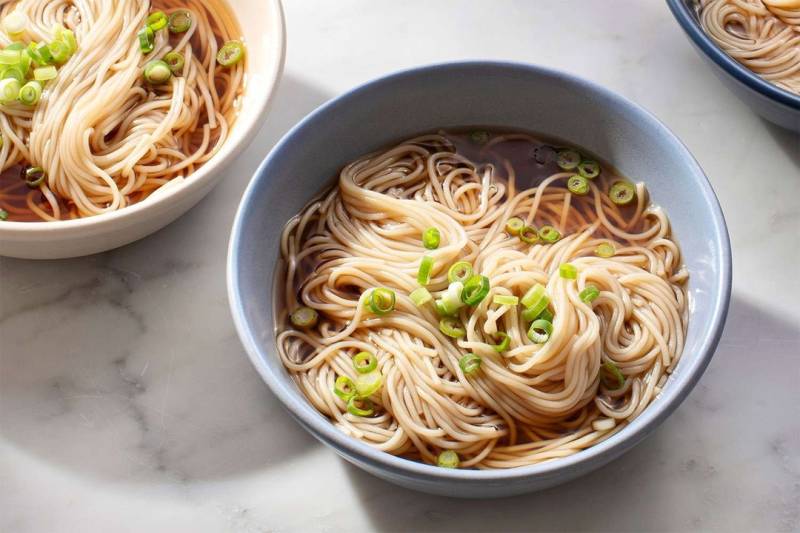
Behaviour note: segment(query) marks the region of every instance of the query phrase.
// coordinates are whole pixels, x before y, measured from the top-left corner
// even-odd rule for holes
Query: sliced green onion
[[[173,74],[178,74],[182,72],[185,64],[185,59],[183,55],[177,52],[172,51],[168,53],[164,56],[163,60],[169,67]]]
[[[144,68],[143,74],[146,81],[152,85],[159,85],[168,82],[172,76],[172,72],[168,64],[161,60],[154,60],[147,63]]]
[[[48,44],[48,48],[53,58],[53,61],[58,65],[62,65],[68,61],[71,55],[68,45],[66,43],[59,41],[54,41]]]
[[[139,42],[140,49],[144,54],[148,54],[153,51],[155,44],[155,35],[153,30],[148,26],[143,27],[137,35]]]
[[[303,306],[296,309],[290,316],[291,321],[294,326],[303,328],[316,326],[319,316],[317,311],[309,307]]]
[[[169,18],[168,28],[171,33],[183,33],[189,30],[192,25],[192,16],[190,12],[186,10],[179,10],[172,13]]]
[[[568,179],[567,183],[567,187],[570,192],[577,195],[587,195],[590,189],[588,179],[582,176],[577,175],[573,175]]]
[[[359,374],[356,379],[355,383],[356,393],[359,398],[367,398],[376,392],[381,388],[383,381],[383,375],[378,371],[373,371],[368,373]]]
[[[499,305],[517,306],[519,302],[518,296],[497,294],[493,298],[493,303]]]
[[[451,450],[445,450],[440,453],[437,459],[437,466],[444,468],[452,468],[450,469],[458,468],[460,461],[459,457],[457,453]]]
[[[60,40],[66,44],[69,50],[70,54],[74,54],[78,47],[77,40],[73,31],[60,26],[58,31],[56,33],[56,38]]]
[[[490,281],[487,276],[476,275],[469,278],[465,284],[462,294],[462,301],[468,305],[475,306],[479,304],[488,294],[490,290]]]
[[[557,162],[558,166],[562,169],[567,170],[575,169],[581,161],[581,156],[577,151],[571,150],[562,150],[558,152],[557,158]]]
[[[594,301],[599,295],[599,291],[597,287],[593,285],[589,284],[579,293],[579,298],[585,303],[590,303]]]
[[[8,219],[9,215],[7,211],[1,208],[0,209],[0,221],[5,221]]]
[[[18,65],[20,61],[21,51],[17,50],[11,50],[7,49],[0,50],[0,65]]]
[[[376,288],[371,291],[369,298],[369,307],[372,312],[377,315],[384,315],[394,310],[396,302],[396,296],[393,290],[386,288]]]
[[[26,77],[30,70],[30,68],[33,62],[33,59],[29,51],[26,49],[21,51],[20,60],[19,64],[17,65],[23,72]]]
[[[440,299],[437,301],[436,306],[437,311],[440,315],[451,316],[455,314],[464,304],[462,300],[462,295],[464,287],[463,283],[457,281],[451,283]]]
[[[441,299],[434,301],[434,306],[436,311],[439,316],[450,316],[454,315],[457,311],[457,309],[451,309],[446,307],[443,303]]]
[[[24,43],[20,42],[13,42],[13,43],[5,47],[4,50],[16,50],[21,51],[26,49],[26,45]]]
[[[519,236],[520,240],[528,244],[536,244],[539,240],[539,236],[538,232],[536,228],[532,226],[526,226],[520,231]]]
[[[610,361],[605,361],[603,364],[603,369],[606,373],[601,376],[601,380],[605,386],[611,390],[621,389],[625,383],[625,376],[617,366],[616,364]],[[617,381],[616,386],[612,386],[611,377]]]
[[[537,318],[542,319],[552,323],[554,318],[554,316],[550,310],[546,308],[535,318]]]
[[[561,238],[560,232],[552,226],[548,225],[544,225],[539,230],[539,235],[541,239],[548,243],[553,243],[557,241]]]
[[[600,174],[601,169],[597,161],[591,160],[583,160],[578,164],[577,169],[580,175],[585,178],[592,179],[596,177]]]
[[[546,291],[544,286],[538,283],[531,287],[523,296],[521,300],[522,305],[526,308],[531,308],[535,306],[538,306],[541,300],[546,297]]]
[[[604,258],[609,258],[614,256],[616,252],[614,245],[609,242],[604,242],[597,246],[594,251],[595,255]]]
[[[25,105],[32,106],[37,104],[40,100],[42,92],[42,86],[36,81],[31,81],[22,86],[19,92],[19,101]]]
[[[432,256],[426,254],[421,260],[419,270],[418,269],[417,281],[419,285],[424,286],[429,285],[431,277],[431,272],[434,264],[434,260]]]
[[[469,278],[473,276],[473,269],[471,263],[464,261],[458,261],[452,265],[448,271],[448,278],[449,282],[458,282],[465,283]]]
[[[433,298],[432,294],[427,289],[423,287],[419,287],[410,293],[409,297],[417,307],[420,307],[431,301]]]
[[[14,65],[12,66],[7,66],[1,69],[0,70],[0,79],[14,79],[22,83],[26,80],[26,76],[22,69],[19,65]]]
[[[625,181],[616,181],[611,187],[609,191],[609,197],[614,204],[622,206],[626,205],[632,202],[636,196],[635,191],[635,187],[632,183]]]
[[[224,67],[230,67],[235,65],[241,61],[245,54],[245,48],[243,43],[239,41],[233,40],[225,43],[219,51],[217,55],[217,62]]]
[[[501,353],[509,349],[510,343],[510,337],[504,332],[498,332],[492,336],[500,342],[496,344],[491,345],[496,352]]]
[[[422,239],[424,247],[431,250],[439,248],[440,243],[441,235],[439,230],[434,227],[430,227],[423,232]]]
[[[336,379],[333,391],[337,396],[346,402],[355,396],[356,392],[354,382],[347,376],[340,376]]]
[[[439,323],[439,330],[444,334],[452,338],[458,338],[463,337],[466,333],[459,320],[453,317],[443,317]]]
[[[21,86],[20,81],[13,78],[9,78],[0,80],[0,104],[9,104],[17,100]]]
[[[355,370],[359,373],[364,374],[369,373],[376,369],[378,364],[378,361],[375,355],[369,352],[363,351],[356,354],[353,358],[353,363]]]
[[[517,217],[512,217],[506,222],[505,231],[510,235],[514,236],[519,235],[525,226],[525,222],[521,218]]]
[[[155,11],[148,16],[146,21],[147,26],[151,28],[154,32],[162,29],[167,26],[169,21],[167,15],[162,11]]]
[[[540,317],[542,313],[546,310],[550,302],[550,299],[544,291],[544,287],[538,285],[529,290],[527,296],[533,291],[535,292],[528,301],[534,302],[524,310],[522,314],[523,319],[530,322]],[[541,287],[541,291],[537,290],[537,287]],[[523,298],[523,303],[526,301],[524,296]]]
[[[460,358],[459,362],[459,366],[465,375],[472,375],[476,373],[480,368],[482,361],[481,357],[475,354],[469,353]]]
[[[28,17],[22,11],[14,11],[6,15],[3,21],[3,26],[6,32],[11,36],[15,36],[24,32],[28,24]]]
[[[553,329],[551,322],[541,319],[537,319],[531,324],[527,333],[528,338],[533,342],[537,344],[543,344],[548,341]]]
[[[47,66],[34,69],[34,81],[44,82],[57,78],[57,71],[56,67],[52,66]]]
[[[490,136],[488,132],[484,130],[475,130],[470,135],[470,140],[474,143],[480,145],[485,145],[489,140]]]
[[[347,411],[351,414],[364,417],[374,415],[374,404],[367,398],[358,398],[354,396],[349,399],[347,403]]]
[[[46,173],[42,167],[29,167],[23,170],[23,178],[26,184],[30,188],[37,188],[45,181],[46,177]]]
[[[577,279],[577,275],[578,273],[577,268],[573,265],[569,263],[565,263],[560,265],[559,270],[559,274],[561,278],[568,279]]]
[[[37,63],[41,65],[49,65],[53,63],[54,59],[50,48],[47,43],[42,42],[34,46],[34,50],[36,55],[34,57]]]

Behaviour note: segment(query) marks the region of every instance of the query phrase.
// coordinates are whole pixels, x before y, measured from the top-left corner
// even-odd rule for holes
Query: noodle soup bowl
[[[226,177],[225,169],[248,145],[255,136],[266,115],[283,68],[285,53],[285,24],[280,0],[237,0],[230,2],[248,47],[246,82],[238,116],[226,140],[215,155],[196,171],[180,182],[174,181],[162,187],[145,200],[113,212],[80,219],[48,222],[0,222],[0,255],[32,259],[55,259],[82,256],[109,250],[143,238],[169,224],[196,204],[216,185]]]
[[[669,7],[679,24],[703,59],[710,65],[717,76],[738,98],[766,120],[793,131],[800,132],[800,96],[780,88],[764,79],[732,58],[707,35],[700,24],[695,6],[697,0],[666,0]]]
[[[472,62],[438,65],[402,72],[368,83],[322,106],[303,120],[278,143],[256,173],[243,198],[234,224],[228,258],[228,286],[230,303],[237,330],[255,368],[292,415],[306,430],[346,459],[373,474],[403,486],[432,493],[463,497],[498,497],[546,488],[578,477],[615,459],[651,433],[687,396],[707,366],[722,333],[731,291],[731,260],[728,234],[720,207],[706,177],[684,145],[652,115],[622,97],[576,77],[530,65],[487,62]],[[276,349],[274,287],[279,264],[281,232],[285,223],[319,193],[331,185],[343,166],[365,154],[425,131],[479,124],[501,129],[523,129],[562,139],[605,158],[627,176],[645,181],[655,202],[667,210],[689,270],[690,323],[683,356],[660,396],[636,419],[604,441],[570,456],[534,465],[502,470],[445,469],[389,455],[344,434],[311,406],[283,366]]]

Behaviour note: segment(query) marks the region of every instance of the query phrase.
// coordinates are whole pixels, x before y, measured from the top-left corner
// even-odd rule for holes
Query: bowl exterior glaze
[[[82,256],[109,250],[140,239],[160,229],[176,219],[192,207],[226,176],[225,169],[249,144],[263,123],[282,72],[285,55],[285,24],[280,0],[237,0],[232,6],[235,11],[249,49],[247,83],[239,117],[231,130],[229,138],[214,157],[181,184],[160,192],[158,196],[115,212],[77,220],[38,223],[4,222],[0,225],[0,255],[31,259],[55,259]]]
[[[708,37],[700,25],[691,6],[695,0],[667,0],[670,9],[679,24],[703,59],[711,66],[716,76],[743,102],[766,120],[793,131],[800,132],[800,96],[794,94],[776,87],[731,58]]]
[[[731,267],[729,240],[721,210],[706,177],[686,148],[657,119],[634,104],[598,86],[569,75],[529,65],[491,62],[471,62],[437,65],[403,72],[373,81],[327,103],[304,119],[277,144],[255,175],[244,196],[234,223],[228,258],[228,292],[236,328],[255,368],[296,420],[312,434],[349,461],[379,477],[409,488],[443,495],[483,498],[517,494],[553,486],[591,471],[624,453],[657,427],[685,398],[708,364],[722,332],[730,295]],[[691,317],[684,356],[661,396],[633,423],[606,441],[570,457],[528,467],[491,471],[442,469],[391,456],[344,435],[306,401],[282,365],[275,350],[272,292],[283,225],[320,191],[333,183],[341,167],[359,156],[421,132],[471,124],[532,130],[567,140],[605,157],[627,175],[647,182],[653,198],[669,213],[690,270]]]

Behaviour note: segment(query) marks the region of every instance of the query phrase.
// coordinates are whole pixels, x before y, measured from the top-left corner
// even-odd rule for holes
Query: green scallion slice
[[[48,48],[53,58],[53,62],[54,62],[58,65],[62,65],[68,61],[71,56],[69,48],[67,44],[61,41],[54,41],[48,44]]]
[[[426,255],[421,259],[420,266],[418,270],[417,279],[418,284],[422,286],[427,286],[430,282],[432,269],[434,264],[434,260],[432,256]]]
[[[549,339],[553,329],[551,322],[541,319],[537,319],[531,324],[527,333],[528,338],[533,342],[537,344],[545,344]]]
[[[39,187],[45,181],[46,177],[46,173],[42,167],[35,166],[33,167],[29,167],[23,170],[23,178],[25,182],[28,187],[34,189]]]
[[[564,263],[559,266],[559,274],[561,278],[568,279],[572,280],[577,279],[578,270],[575,266],[569,263]]]
[[[5,210],[1,208],[0,209],[0,221],[4,221],[8,220],[9,216],[8,212]]]
[[[21,88],[21,84],[19,80],[12,78],[7,78],[0,81],[0,104],[9,104],[17,100]]]
[[[431,227],[426,229],[423,233],[422,238],[423,246],[427,249],[432,250],[438,248],[440,244],[441,236],[440,232],[436,227]]]
[[[383,381],[383,375],[378,371],[371,371],[373,372],[359,374],[355,381],[356,395],[360,398],[366,398],[374,394],[381,388]]]
[[[36,62],[42,65],[51,65],[54,61],[53,55],[49,46],[47,43],[41,42],[43,43],[36,44],[34,49]]]
[[[601,373],[601,380],[606,388],[613,390],[621,389],[625,384],[626,378],[616,364],[611,361],[604,361],[602,369],[605,373]],[[616,384],[613,383],[612,379],[616,381]]]
[[[2,23],[3,27],[8,35],[14,37],[23,33],[28,25],[29,21],[27,15],[21,11],[13,11],[4,17]]]
[[[577,169],[580,175],[581,176],[588,179],[592,179],[596,177],[600,174],[601,170],[600,166],[598,162],[593,160],[583,160],[578,164]]]
[[[536,318],[542,319],[552,323],[554,319],[554,315],[552,313],[549,309],[545,308]]]
[[[167,26],[169,21],[167,15],[162,11],[156,11],[147,16],[146,22],[147,26],[151,28],[155,32],[161,30]]]
[[[358,398],[354,396],[347,401],[347,411],[352,415],[364,417],[374,415],[374,404],[367,398]]]
[[[154,60],[147,63],[144,68],[143,73],[144,78],[150,85],[159,85],[167,83],[172,76],[172,72],[167,63],[161,60]]]
[[[439,323],[439,330],[448,337],[455,338],[459,338],[464,336],[466,332],[459,320],[453,317],[443,317]]]
[[[433,296],[427,289],[423,287],[419,287],[410,293],[409,297],[418,308],[433,300]]]
[[[609,242],[604,242],[597,246],[594,251],[595,255],[599,257],[605,258],[609,258],[614,256],[616,252],[615,248],[613,244]]]
[[[155,44],[155,34],[153,30],[148,26],[146,26],[141,29],[137,35],[139,42],[140,49],[144,54],[148,54],[153,51]]]
[[[595,285],[589,284],[579,293],[579,297],[583,302],[588,304],[594,301],[599,295],[599,290]]]
[[[294,326],[302,328],[312,327],[316,325],[319,317],[318,313],[315,309],[305,306],[301,306],[291,313],[290,320]]]
[[[577,167],[581,160],[581,155],[577,151],[568,149],[559,151],[557,155],[557,163],[560,168],[566,170],[571,170]]]
[[[437,466],[444,468],[449,468],[454,469],[459,467],[460,461],[458,454],[454,451],[450,450],[446,450],[441,452],[437,458]]]
[[[497,340],[497,344],[490,345],[496,352],[501,353],[509,349],[510,343],[510,337],[504,332],[498,332],[492,337]]]
[[[552,226],[548,225],[544,225],[539,230],[539,237],[544,241],[548,243],[554,243],[558,241],[561,237],[560,232]]]
[[[20,89],[18,98],[21,103],[28,106],[35,106],[40,100],[42,92],[42,88],[38,81],[30,81],[21,87]]]
[[[355,396],[356,392],[354,382],[347,376],[340,376],[336,379],[333,391],[339,398],[346,402]]]
[[[460,308],[464,306],[462,299],[462,295],[464,287],[463,283],[457,281],[451,283],[440,299],[436,303],[436,309],[439,314],[443,316],[451,316],[457,313]]]
[[[459,362],[459,366],[465,375],[472,375],[476,373],[480,368],[482,361],[481,357],[475,354],[469,353],[460,358]]]
[[[177,52],[171,51],[164,56],[163,60],[169,67],[173,74],[178,75],[183,71],[185,64],[185,59],[183,55]]]
[[[465,283],[469,278],[473,276],[473,269],[471,264],[466,261],[458,261],[452,265],[448,271],[448,279],[450,283],[457,282]]]
[[[55,66],[47,66],[41,67],[34,69],[34,81],[44,82],[49,81],[56,78],[58,72]]]
[[[358,373],[365,374],[374,371],[377,367],[378,361],[375,355],[366,351],[361,351],[353,357],[353,364],[355,369]]]
[[[394,310],[396,302],[396,296],[393,290],[386,288],[376,288],[371,291],[368,302],[370,310],[375,314],[381,316],[386,314]]]
[[[567,187],[570,192],[574,194],[582,196],[588,194],[590,188],[589,184],[588,179],[582,176],[578,175],[573,175],[568,179],[567,183]]]
[[[493,298],[493,303],[498,305],[502,305],[515,306],[519,304],[519,299],[517,296],[496,294]]]
[[[506,222],[505,231],[510,235],[514,236],[519,235],[522,230],[525,226],[525,222],[521,218],[517,217],[512,217]]]
[[[538,231],[535,227],[531,226],[525,226],[519,233],[519,239],[527,244],[534,244],[538,242],[540,237]]]
[[[539,306],[542,299],[546,298],[546,290],[544,286],[538,283],[537,283],[528,290],[522,297],[521,302],[524,307],[528,309]]]
[[[611,187],[609,191],[609,197],[614,204],[622,206],[630,204],[636,196],[635,187],[632,183],[625,181],[616,181]]]
[[[190,12],[186,10],[179,10],[172,13],[169,18],[168,28],[171,33],[184,33],[190,29],[192,25],[192,16]]]
[[[490,290],[490,281],[487,276],[476,275],[469,278],[465,284],[462,293],[462,301],[466,304],[472,306],[478,305],[488,294]]]
[[[217,62],[224,67],[230,67],[235,65],[243,59],[245,54],[245,49],[244,44],[240,41],[233,40],[225,43],[219,51],[217,55]]]
[[[0,79],[14,79],[22,83],[26,81],[26,76],[19,64],[11,66],[6,66],[0,69]]]
[[[21,55],[21,50],[11,50],[7,49],[0,50],[0,65],[18,65],[20,61]]]

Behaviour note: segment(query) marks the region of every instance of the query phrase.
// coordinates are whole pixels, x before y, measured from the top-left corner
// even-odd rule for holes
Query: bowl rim
[[[708,179],[685,145],[653,115],[635,103],[595,83],[561,71],[524,63],[500,61],[459,61],[422,66],[400,71],[366,82],[319,106],[288,131],[273,148],[257,170],[245,191],[235,217],[228,249],[227,266],[227,286],[229,303],[236,329],[251,362],[274,394],[295,419],[315,437],[362,464],[384,471],[388,471],[401,478],[438,482],[446,481],[460,483],[501,481],[505,482],[588,470],[606,463],[630,448],[655,429],[688,395],[709,363],[722,334],[730,300],[732,280],[732,263],[729,236],[721,208]],[[422,76],[435,71],[457,72],[462,69],[486,69],[489,76],[499,71],[531,73],[557,79],[577,86],[582,90],[599,95],[627,108],[640,122],[657,131],[664,141],[683,152],[705,201],[710,207],[711,228],[719,254],[719,275],[715,282],[714,291],[718,296],[711,311],[711,318],[700,332],[698,356],[679,373],[673,374],[671,385],[665,388],[655,404],[650,406],[630,424],[604,441],[570,456],[527,466],[495,470],[446,469],[398,457],[376,449],[343,433],[308,403],[290,378],[273,373],[260,354],[275,358],[275,346],[262,346],[245,317],[245,300],[240,287],[238,250],[242,249],[242,232],[248,211],[259,205],[255,195],[258,183],[269,179],[267,172],[273,161],[285,151],[292,148],[294,138],[303,130],[323,120],[329,112],[360,98],[365,93],[391,85],[398,80]]]
[[[729,55],[703,31],[698,21],[684,0],[666,0],[672,14],[684,31],[698,48],[716,64],[737,80],[765,97],[796,110],[800,110],[800,95],[796,95],[773,84],[738,62]]]
[[[272,59],[270,68],[263,73],[264,87],[254,88],[251,76],[247,77],[246,91],[251,91],[257,96],[253,99],[254,107],[245,113],[240,113],[231,131],[235,130],[239,140],[234,143],[226,141],[214,155],[202,166],[191,174],[191,179],[186,179],[181,187],[169,188],[157,197],[133,204],[118,210],[105,213],[99,215],[67,220],[34,222],[4,221],[0,226],[0,235],[14,236],[17,241],[44,235],[51,239],[57,239],[59,233],[65,235],[94,230],[103,225],[135,225],[137,216],[147,211],[166,208],[169,201],[175,202],[176,197],[189,196],[194,190],[203,188],[207,182],[214,181],[218,170],[225,167],[248,146],[262,125],[262,119],[268,111],[273,99],[284,69],[286,53],[286,28],[284,11],[281,0],[263,0],[263,8],[267,13],[274,31],[270,32],[269,46]]]

